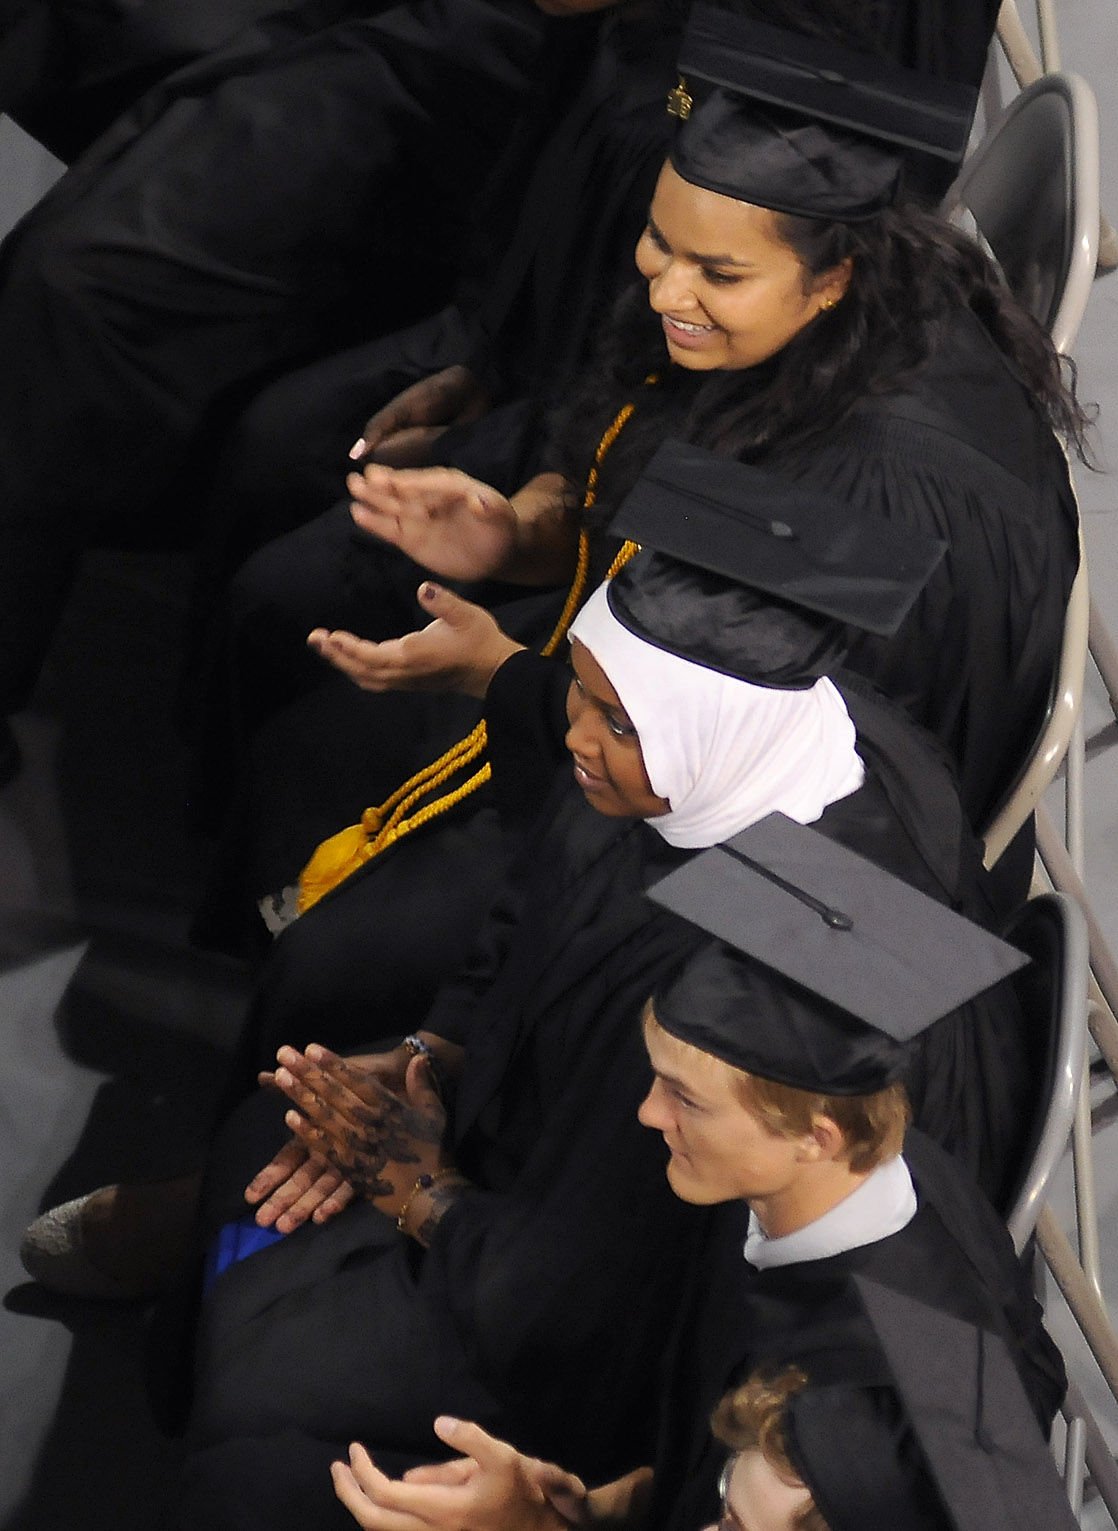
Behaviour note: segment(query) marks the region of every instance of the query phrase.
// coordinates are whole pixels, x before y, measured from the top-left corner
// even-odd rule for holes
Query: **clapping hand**
[[[294,1048],[280,1048],[274,1082],[297,1109],[287,1112],[286,1123],[307,1152],[330,1165],[355,1191],[390,1216],[397,1216],[421,1176],[438,1174],[450,1165],[442,1143],[447,1116],[434,1084],[429,1058],[421,1055],[412,1058],[405,1072],[402,1095],[387,1088],[376,1072],[318,1049],[313,1063]]]
[[[446,579],[478,580],[497,574],[516,549],[518,526],[516,511],[508,498],[491,486],[456,469],[443,467],[395,469],[374,462],[349,473],[345,483],[351,498],[351,514],[357,527],[400,549],[422,567]]]
[[[308,637],[308,645],[321,657],[351,679],[361,689],[373,692],[396,690],[451,690],[482,699],[496,670],[512,654],[524,647],[507,636],[487,609],[467,601],[428,580],[417,592],[417,601],[432,620],[420,630],[377,643],[346,632],[315,628]]]
[[[491,1436],[478,1425],[441,1416],[434,1424],[438,1437],[464,1455],[445,1463],[414,1469],[395,1481],[380,1471],[361,1445],[351,1446],[349,1463],[335,1462],[332,1468],[335,1493],[364,1531],[514,1531],[561,1531],[584,1522],[586,1491],[580,1479],[558,1467],[524,1455],[510,1445]]]

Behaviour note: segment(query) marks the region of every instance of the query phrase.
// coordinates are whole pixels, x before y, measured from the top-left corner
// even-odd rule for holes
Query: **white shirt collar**
[[[903,1157],[899,1155],[876,1168],[861,1185],[821,1217],[790,1234],[769,1239],[751,1211],[744,1253],[746,1260],[758,1270],[825,1258],[886,1238],[904,1228],[916,1213],[917,1203],[911,1174]]]

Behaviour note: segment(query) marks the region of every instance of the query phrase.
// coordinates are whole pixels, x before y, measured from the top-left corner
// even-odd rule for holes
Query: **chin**
[[[675,365],[688,370],[720,370],[728,365],[721,355],[716,356],[689,348],[676,347],[669,339],[667,346],[670,361]]]
[[[666,1169],[667,1180],[674,1194],[680,1200],[693,1205],[710,1205],[726,1198],[709,1190],[694,1174],[687,1165],[681,1163],[673,1156]]]

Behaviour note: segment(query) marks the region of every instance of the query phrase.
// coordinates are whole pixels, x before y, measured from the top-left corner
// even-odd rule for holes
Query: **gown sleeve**
[[[654,1443],[655,1395],[662,1345],[680,1290],[682,1256],[706,1216],[673,1197],[665,1176],[666,1153],[658,1135],[639,1126],[636,1113],[651,1080],[636,1020],[663,949],[646,932],[626,955],[627,981],[616,989],[610,963],[577,996],[579,1023],[571,1035],[569,1012],[551,1025],[536,1072],[553,1083],[541,1091],[504,1089],[502,1111],[534,1116],[535,1131],[515,1127],[509,1135],[529,1144],[519,1163],[503,1163],[481,1150],[487,1190],[468,1193],[445,1217],[425,1258],[421,1278],[432,1311],[455,1332],[453,1348],[462,1350],[471,1375],[485,1386],[515,1430],[515,1443],[525,1451],[563,1448],[562,1464],[595,1482],[650,1461]],[[610,1376],[610,1386],[587,1397],[587,1378]],[[466,1145],[460,1157],[464,1170],[478,1172]],[[632,1406],[640,1397],[650,1400],[646,1411]]]

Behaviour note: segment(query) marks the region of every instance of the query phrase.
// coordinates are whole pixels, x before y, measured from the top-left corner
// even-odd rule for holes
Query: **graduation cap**
[[[836,1095],[872,1094],[903,1074],[909,1044],[935,1022],[1025,965],[1029,959],[1016,949],[836,842],[779,814],[772,814],[728,841],[693,858],[651,888],[648,897],[714,936],[653,998],[655,1017],[664,1030],[742,1070],[794,1087]]]
[[[900,193],[906,157],[930,156],[953,165],[962,161],[978,96],[971,86],[932,77],[824,40],[786,31],[706,3],[693,6],[679,56],[680,84],[669,99],[669,108],[683,120],[670,152],[674,168],[685,180],[730,197],[791,214],[848,221],[867,218],[895,201]]]
[[[1004,1340],[996,1331],[857,1274],[852,1278],[883,1359],[883,1377],[900,1403],[900,1420],[875,1405],[871,1393],[845,1383],[810,1385],[788,1401],[784,1433],[789,1456],[832,1531],[1074,1531],[1076,1524],[1047,1446]],[[907,1437],[919,1450],[906,1452]]]
[[[670,439],[659,448],[611,522],[610,534],[639,543],[643,550],[609,583],[608,602],[616,618],[643,640],[720,671],[761,685],[803,687],[837,667],[846,648],[846,626],[885,637],[894,635],[946,550],[943,541],[901,529],[883,518],[856,514],[835,495]]]

